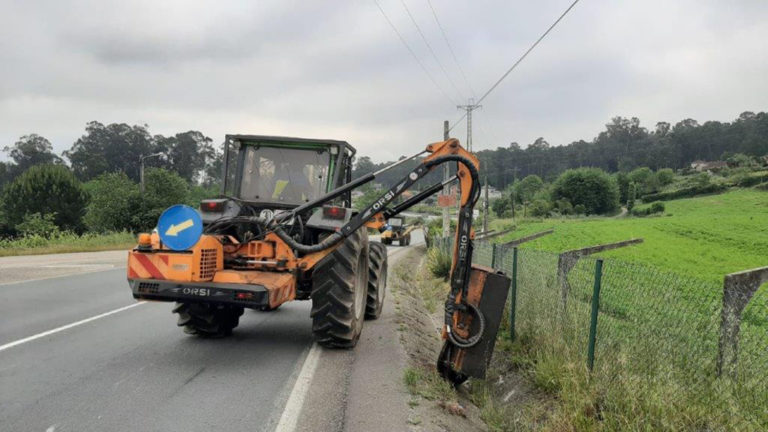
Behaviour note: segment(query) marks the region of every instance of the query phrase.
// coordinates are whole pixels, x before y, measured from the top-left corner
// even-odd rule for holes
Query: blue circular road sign
[[[202,220],[198,212],[194,208],[184,205],[174,205],[163,212],[158,221],[158,233],[162,242],[172,250],[186,250],[194,246],[198,241],[202,235],[203,227]]]

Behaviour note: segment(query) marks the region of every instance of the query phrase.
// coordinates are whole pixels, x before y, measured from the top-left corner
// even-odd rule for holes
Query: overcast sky
[[[429,142],[442,139],[442,120],[458,120],[461,114],[454,105],[472,95],[444,41],[426,0],[405,1],[455,86],[446,77],[409,18],[401,0],[379,0],[382,7],[438,84],[433,84],[390,27],[373,1],[165,1],[0,1],[0,147],[13,143],[21,134],[38,133],[52,141],[57,152],[68,149],[90,121],[148,124],[153,135],[198,129],[219,143],[227,132],[343,139],[377,162],[416,152]],[[730,121],[744,110],[759,111],[768,109],[768,5],[767,1],[675,0],[582,0],[538,48],[483,102],[483,108],[475,114],[475,149],[495,148],[516,141],[525,146],[541,135],[554,146],[594,137],[613,115],[637,116],[647,128],[662,120],[673,122],[685,118]],[[475,95],[482,95],[573,0],[522,1],[431,1]],[[466,133],[462,122],[452,133],[463,141]]]

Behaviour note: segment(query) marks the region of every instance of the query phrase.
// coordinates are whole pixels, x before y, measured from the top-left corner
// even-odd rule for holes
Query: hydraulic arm
[[[483,376],[492,351],[510,280],[490,269],[472,265],[473,240],[474,234],[472,227],[473,209],[480,195],[478,172],[479,160],[463,148],[455,138],[428,145],[425,151],[347,184],[313,201],[298,207],[288,214],[274,219],[267,228],[271,230],[294,249],[306,253],[321,251],[335,246],[364,225],[372,227],[382,224],[384,220],[405,210],[440,190],[446,182],[436,184],[397,206],[388,208],[391,203],[416,182],[436,167],[444,163],[457,162],[456,176],[446,181],[459,181],[461,194],[450,279],[450,292],[445,302],[444,325],[443,337],[446,341],[438,361],[438,369],[444,377],[457,384],[462,382],[469,376]],[[336,232],[314,246],[298,243],[279,226],[280,221],[317,207],[348,191],[371,181],[380,173],[425,153],[429,154],[406,177],[398,182],[371,204],[354,216]]]

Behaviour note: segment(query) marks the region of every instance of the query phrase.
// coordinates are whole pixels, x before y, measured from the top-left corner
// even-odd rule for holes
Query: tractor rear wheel
[[[369,248],[369,263],[368,282],[366,306],[365,319],[376,319],[380,316],[384,302],[387,277],[387,253],[386,246],[380,243],[370,243]]]
[[[239,323],[239,318],[243,313],[243,308],[210,304],[206,303],[177,303],[172,312],[179,314],[177,325],[184,328],[185,333],[202,337],[222,337],[230,335],[232,331]]]
[[[362,329],[366,303],[368,278],[368,241],[367,232],[363,229],[359,229],[347,238],[334,251],[324,258],[315,266],[312,277],[312,303],[313,335],[318,344],[326,347],[351,348],[356,345]]]

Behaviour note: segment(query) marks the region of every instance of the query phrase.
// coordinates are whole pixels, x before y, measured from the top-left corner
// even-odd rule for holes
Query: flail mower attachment
[[[502,319],[510,283],[510,279],[503,274],[487,267],[472,265],[466,298],[466,302],[455,303],[454,311],[451,317],[453,326],[451,331],[447,325],[444,332],[444,343],[437,362],[437,369],[441,376],[455,385],[460,385],[469,377],[484,378],[494,349],[498,329]]]

